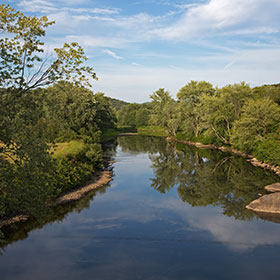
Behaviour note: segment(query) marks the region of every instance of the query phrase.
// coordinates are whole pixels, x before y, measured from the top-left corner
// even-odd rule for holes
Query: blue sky
[[[39,16],[47,15],[49,19],[57,21],[55,25],[49,28],[45,39],[48,50],[61,45],[65,42],[77,41],[83,46],[89,59],[88,64],[94,67],[99,80],[93,82],[93,90],[103,92],[109,96],[132,102],[145,102],[149,100],[149,94],[161,87],[169,90],[174,97],[180,88],[192,80],[205,80],[220,87],[230,83],[238,83],[244,80],[252,86],[280,82],[280,0],[178,0],[173,1],[165,0],[142,0],[136,1],[120,0],[11,0],[3,2],[27,14]]]

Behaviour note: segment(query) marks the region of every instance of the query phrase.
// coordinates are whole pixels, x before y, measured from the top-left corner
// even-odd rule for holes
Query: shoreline
[[[113,173],[112,171],[102,171],[94,175],[92,179],[84,185],[62,195],[57,198],[52,202],[50,206],[53,207],[69,203],[80,200],[84,197],[90,192],[97,189],[102,187],[112,181],[112,177]],[[27,221],[30,217],[29,215],[18,215],[16,216],[11,218],[3,221],[0,223],[0,229],[4,227],[23,222]]]
[[[118,137],[125,136],[137,136],[140,134],[136,133],[120,133],[116,136]]]
[[[262,162],[259,161],[255,156],[247,154],[235,149],[227,147],[222,146],[218,146],[211,144],[204,144],[197,142],[193,142],[185,140],[181,140],[169,137],[167,137],[166,140],[168,142],[174,142],[186,144],[192,146],[203,149],[208,149],[219,150],[223,152],[226,152],[234,154],[240,156],[244,158],[254,166],[256,167],[260,167],[266,170],[269,170],[273,172],[277,175],[280,176],[280,167],[278,166],[274,166],[268,163]]]

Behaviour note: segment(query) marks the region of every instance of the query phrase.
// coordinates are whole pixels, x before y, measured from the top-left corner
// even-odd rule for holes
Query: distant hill
[[[109,97],[108,98],[110,101],[114,109],[115,107],[116,111],[118,111],[124,106],[130,104],[130,103],[117,99]]]

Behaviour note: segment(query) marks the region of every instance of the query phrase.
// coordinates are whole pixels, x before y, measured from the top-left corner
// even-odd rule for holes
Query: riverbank
[[[85,196],[90,192],[94,190],[102,187],[112,181],[112,175],[113,175],[112,171],[101,171],[103,172],[98,172],[91,180],[81,187],[74,189],[74,190],[64,194],[59,197],[55,199],[53,203],[51,203],[50,207],[54,207],[60,205],[73,202],[81,199]],[[19,215],[3,221],[1,221],[0,225],[0,229],[4,227],[19,223],[21,223],[27,221],[30,217],[27,215]]]
[[[185,140],[176,139],[171,137],[167,137],[166,140],[169,142],[173,142],[186,144],[192,146],[203,149],[209,149],[220,150],[220,151],[234,154],[240,156],[244,158],[253,165],[257,167],[260,167],[264,169],[272,171],[278,175],[279,177],[280,175],[280,167],[278,166],[274,166],[268,163],[262,162],[259,161],[255,156],[247,154],[232,148],[222,146],[218,146],[211,144],[204,144],[197,142],[193,142]]]

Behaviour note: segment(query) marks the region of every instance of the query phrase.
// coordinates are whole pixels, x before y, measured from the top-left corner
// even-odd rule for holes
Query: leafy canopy
[[[44,43],[41,39],[46,33],[46,28],[54,23],[54,21],[49,21],[47,17],[26,16],[22,13],[12,8],[8,5],[1,4],[0,9],[0,55],[1,59],[0,72],[0,87],[6,89],[11,88],[23,91],[51,84],[60,80],[71,81],[77,84],[79,83],[86,86],[90,86],[89,77],[96,79],[96,75],[92,67],[82,65],[87,59],[81,46],[77,42],[70,43],[66,43],[60,48],[55,48],[52,55],[48,56],[42,56]]]

